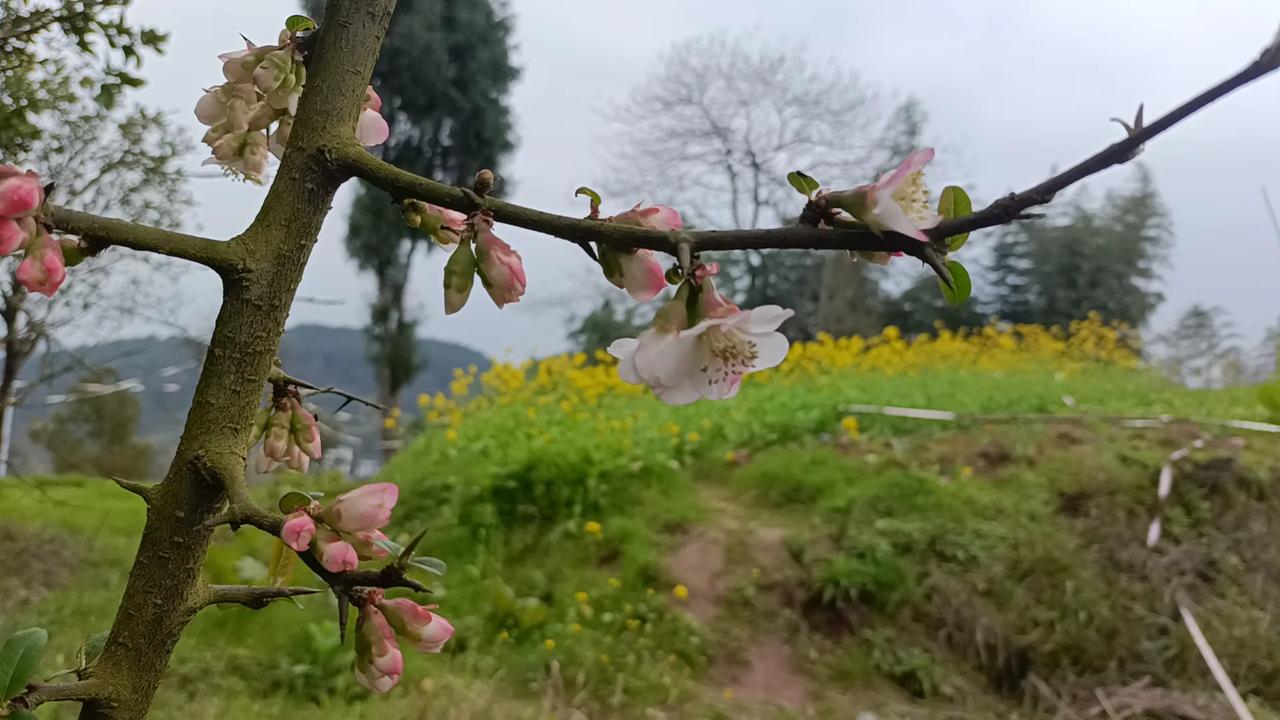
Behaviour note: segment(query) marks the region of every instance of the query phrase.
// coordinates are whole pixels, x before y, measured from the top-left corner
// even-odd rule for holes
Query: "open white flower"
[[[772,305],[746,310],[731,306],[687,329],[676,329],[665,323],[657,323],[638,337],[620,339],[609,345],[608,352],[619,360],[619,376],[628,383],[648,385],[661,400],[673,405],[689,404],[701,398],[726,399],[736,395],[745,374],[777,366],[785,358],[790,344],[776,328],[795,313],[791,310]]]
[[[928,190],[923,178],[923,168],[935,157],[933,148],[926,148],[914,152],[907,156],[898,167],[883,174],[877,182],[844,191],[824,193],[829,205],[845,211],[878,234],[887,230],[910,236],[922,242],[928,242],[929,238],[923,231],[939,224],[943,218],[930,208]]]

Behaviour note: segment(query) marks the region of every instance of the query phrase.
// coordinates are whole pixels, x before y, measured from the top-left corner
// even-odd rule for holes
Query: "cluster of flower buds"
[[[306,69],[297,31],[283,30],[276,45],[258,46],[246,41],[246,49],[219,55],[226,83],[207,89],[195,106],[195,115],[201,123],[209,128],[202,140],[213,152],[205,164],[218,164],[230,173],[256,183],[261,183],[270,154],[280,158],[285,149],[306,79]],[[381,100],[370,86],[357,127],[357,139],[367,147],[385,142],[389,132],[388,124],[380,114]]]
[[[403,218],[407,226],[421,230],[443,248],[450,248],[458,244],[467,225],[467,214],[417,200],[408,199],[401,202],[401,209]]]
[[[619,360],[619,375],[625,382],[648,385],[662,401],[675,405],[687,404],[700,399],[726,399],[736,395],[745,374],[777,366],[785,358],[789,345],[786,337],[775,330],[794,312],[773,304],[743,311],[717,291],[712,277],[719,267],[698,263],[682,282],[673,299],[659,309],[651,326],[635,338],[624,338],[614,341],[607,351]]]
[[[418,651],[438,654],[455,631],[447,619],[433,612],[435,605],[423,606],[407,598],[387,599],[382,590],[374,588],[366,592],[365,603],[361,608],[356,637],[356,655],[354,671],[357,682],[365,688],[378,693],[386,693],[397,684],[403,671],[403,657],[399,647],[398,638],[410,643]]]
[[[322,451],[320,432],[316,417],[304,408],[295,389],[284,386],[275,386],[271,403],[257,412],[251,443],[261,440],[263,445],[258,467],[258,472],[269,472],[281,464],[301,473],[307,472],[311,459],[320,459]]]
[[[665,272],[661,262],[651,249],[616,249],[601,242],[598,246],[598,255],[605,277],[618,288],[626,290],[632,298],[640,302],[647,302],[657,296],[666,286]],[[679,212],[670,207],[660,205],[642,206],[638,204],[632,209],[606,219],[607,222],[662,231],[682,230],[683,224]]]
[[[446,314],[456,313],[466,304],[477,276],[497,307],[501,308],[507,304],[518,302],[525,292],[526,278],[521,257],[516,251],[493,232],[493,216],[486,210],[480,210],[466,219],[460,231],[459,242],[446,264],[444,274],[444,290]]]
[[[66,278],[66,263],[62,245],[50,236],[40,217],[45,198],[45,191],[37,174],[32,171],[24,172],[11,165],[0,165],[0,256],[9,256],[22,249],[24,256],[16,271],[17,281],[29,291],[52,297]]]
[[[392,483],[377,483],[365,485],[339,496],[326,506],[314,501],[291,511],[282,527],[281,538],[288,546],[300,553],[311,550],[326,569],[332,572],[343,572],[356,569],[361,559],[377,559],[389,556],[389,552],[382,544],[389,540],[380,530],[390,522],[392,510],[398,499],[398,487]]]

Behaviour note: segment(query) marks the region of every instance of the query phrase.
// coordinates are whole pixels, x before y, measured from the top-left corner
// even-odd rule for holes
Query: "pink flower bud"
[[[6,256],[11,254],[24,244],[36,231],[35,221],[31,218],[22,218],[16,219],[0,218],[0,256]]]
[[[290,430],[294,441],[303,453],[314,459],[320,459],[321,453],[320,434],[316,418],[302,406],[299,400],[295,398],[289,398],[289,405],[291,409]]]
[[[298,510],[287,517],[281,531],[281,538],[285,544],[294,550],[300,552],[307,551],[316,532],[316,525],[310,515],[304,510]]]
[[[389,556],[390,552],[383,546],[376,544],[380,541],[387,541],[388,537],[378,529],[360,532],[350,533],[345,536],[355,549],[359,558],[363,560],[380,559]]]
[[[454,628],[445,618],[431,612],[431,608],[420,605],[407,598],[399,598],[388,600],[384,599],[377,602],[377,607],[383,611],[388,621],[397,634],[413,643],[417,650],[429,653],[439,653],[454,633]]]
[[[282,409],[276,409],[271,415],[268,420],[263,449],[264,456],[275,462],[284,462],[287,458],[291,413]]]
[[[371,601],[360,609],[360,621],[356,637],[356,656],[354,671],[357,682],[368,690],[378,693],[386,693],[397,684],[403,672],[403,658],[396,641],[394,632],[387,620]]]
[[[398,500],[398,487],[393,483],[375,483],[365,485],[339,496],[323,511],[322,520],[335,530],[352,533],[383,528],[389,522],[393,508]]]
[[[653,250],[642,249],[633,251],[617,250],[605,246],[600,248],[600,255],[607,279],[617,287],[625,289],[635,301],[646,302],[657,296],[666,286],[665,271]]]
[[[31,292],[36,292],[50,297],[54,295],[64,280],[66,275],[65,264],[61,246],[47,234],[40,229],[35,239],[28,242],[26,256],[17,268],[16,275],[18,282]]]
[[[486,290],[497,306],[501,308],[507,304],[518,302],[525,291],[526,279],[520,255],[492,232],[492,220],[482,213],[472,219],[473,228],[476,238],[477,271]]]
[[[678,211],[670,207],[661,205],[645,206],[638,204],[632,209],[614,216],[608,220],[617,223],[642,227],[654,230],[665,231],[681,230],[683,226],[682,219]]]
[[[324,568],[332,572],[344,572],[357,569],[359,565],[359,558],[353,546],[347,542],[337,533],[322,525],[316,525],[314,536],[315,545],[313,550]]]
[[[0,165],[0,218],[16,218],[34,215],[43,203],[44,193],[38,175],[30,171],[23,173],[17,168],[11,165]]]
[[[382,102],[380,98],[371,86],[366,91],[365,105],[358,118],[356,130],[356,138],[361,145],[368,147],[380,145],[386,141],[389,136],[389,126],[386,120],[380,113]]]

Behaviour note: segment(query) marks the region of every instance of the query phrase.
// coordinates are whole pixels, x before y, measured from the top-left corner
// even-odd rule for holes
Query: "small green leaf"
[[[289,32],[294,33],[302,32],[316,29],[319,25],[311,18],[304,15],[292,15],[285,20],[285,27]]]
[[[374,541],[374,544],[382,548],[392,555],[397,557],[404,552],[404,547],[389,539],[383,539]]]
[[[954,284],[954,288],[949,288],[939,279],[939,286],[943,295],[952,306],[959,306],[963,304],[969,299],[972,289],[971,280],[966,268],[958,261],[950,260],[945,263],[947,268],[951,274]]]
[[[0,703],[4,703],[22,693],[35,671],[48,640],[47,631],[42,628],[30,628],[11,634],[0,648]]]
[[[938,213],[948,220],[964,217],[972,214],[972,201],[962,187],[952,185],[944,188],[939,199]],[[950,252],[954,252],[964,245],[969,237],[969,233],[958,234],[947,239],[948,248]]]
[[[398,563],[402,566],[406,564],[413,558],[413,554],[415,550],[427,533],[427,529],[424,528],[405,546],[399,557]]]
[[[297,554],[276,537],[273,547],[273,551],[267,573],[268,584],[272,587],[283,587],[288,585],[298,558]]]
[[[9,720],[38,720],[37,716],[32,712],[25,710],[18,710],[13,712],[8,716]]]
[[[800,171],[793,171],[787,174],[787,182],[798,192],[808,198],[812,198],[813,194],[820,188],[820,183],[810,176]]]
[[[310,495],[296,491],[290,491],[282,496],[277,504],[282,513],[289,514],[306,507],[310,505],[313,499]]]
[[[601,197],[597,192],[586,186],[582,186],[575,190],[574,197],[587,196],[596,207],[602,203]]]
[[[410,564],[415,567],[441,576],[445,575],[447,571],[447,567],[446,563],[438,558],[427,556],[419,556],[413,558]]]

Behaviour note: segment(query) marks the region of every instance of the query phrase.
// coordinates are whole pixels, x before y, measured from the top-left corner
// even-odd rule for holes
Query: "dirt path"
[[[725,692],[738,703],[760,703],[802,712],[810,706],[811,681],[798,667],[789,642],[791,626],[799,624],[782,593],[782,579],[794,574],[794,564],[785,546],[786,529],[762,524],[758,513],[738,505],[728,494],[713,488],[704,488],[701,494],[710,516],[708,525],[689,532],[668,560],[668,570],[674,580],[690,588],[685,610],[696,620],[716,632],[743,634],[747,637],[742,652],[713,657],[709,675],[716,684],[716,693]],[[727,628],[722,612],[730,591],[749,583],[758,589],[751,614],[761,620],[746,628]]]

